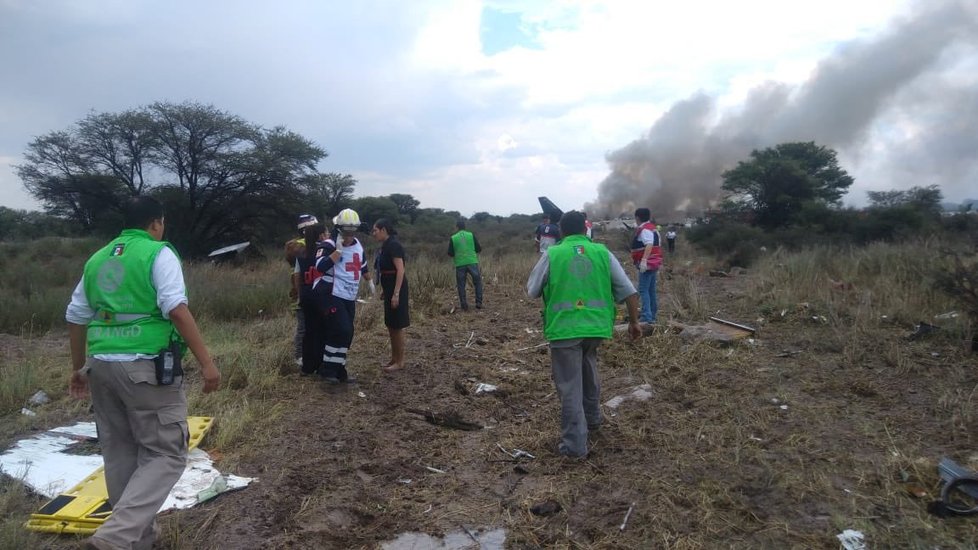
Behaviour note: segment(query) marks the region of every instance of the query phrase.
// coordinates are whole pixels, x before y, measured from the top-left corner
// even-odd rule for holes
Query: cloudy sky
[[[505,214],[537,211],[536,196],[546,194],[566,209],[592,204],[628,207],[623,189],[649,204],[661,196],[686,205],[686,187],[701,195],[715,193],[719,173],[751,150],[785,140],[813,140],[838,149],[843,165],[857,180],[846,202],[865,203],[865,191],[938,184],[951,201],[978,195],[978,44],[978,3],[973,0],[836,0],[804,1],[767,0],[601,1],[583,0],[517,1],[473,0],[361,1],[285,0],[277,2],[238,0],[0,0],[0,206],[37,209],[13,171],[33,137],[67,128],[90,112],[116,112],[161,100],[205,102],[264,126],[284,125],[316,141],[331,153],[320,165],[321,171],[349,173],[358,179],[357,196],[411,193],[426,207]],[[738,147],[708,147],[722,137]]]

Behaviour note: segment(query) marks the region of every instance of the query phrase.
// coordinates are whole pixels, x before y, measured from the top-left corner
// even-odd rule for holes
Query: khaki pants
[[[110,546],[126,549],[151,548],[155,537],[153,528],[156,516],[172,488],[182,474],[186,465],[189,435],[187,421],[187,404],[182,377],[177,377],[172,386],[157,386],[154,364],[150,359],[130,362],[108,362],[90,358],[86,365],[100,444],[105,466],[105,476],[109,499],[113,509],[111,516],[92,537]]]

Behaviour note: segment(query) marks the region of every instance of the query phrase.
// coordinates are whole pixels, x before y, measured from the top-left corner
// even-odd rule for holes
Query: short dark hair
[[[162,220],[164,217],[164,209],[162,204],[157,199],[146,196],[134,196],[125,203],[123,221],[126,229],[147,229],[155,220]]]
[[[458,219],[456,222],[456,228],[459,229],[465,229],[466,225],[466,221],[462,219]]]
[[[585,234],[585,217],[581,212],[575,211],[571,211],[563,214],[561,217],[559,223],[562,236]]]
[[[651,217],[651,213],[649,208],[643,208],[645,207],[636,209],[634,214],[637,219],[643,222],[648,222]]]
[[[397,232],[392,223],[389,219],[385,218],[380,218],[374,223],[374,227],[384,230],[390,235],[397,235]]]

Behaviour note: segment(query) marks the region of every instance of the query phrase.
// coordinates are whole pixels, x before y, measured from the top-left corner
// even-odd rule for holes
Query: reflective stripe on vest
[[[88,354],[129,353],[155,354],[168,345],[176,334],[170,321],[164,318],[157,304],[157,294],[152,279],[152,267],[160,251],[170,244],[153,239],[145,230],[126,229],[114,240],[94,254],[87,262],[84,271],[84,291],[91,307],[96,313],[87,330]]]

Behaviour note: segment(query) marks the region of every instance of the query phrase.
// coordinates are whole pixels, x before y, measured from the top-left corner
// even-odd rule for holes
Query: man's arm
[[[626,298],[626,305],[629,319],[628,326],[628,333],[632,340],[635,340],[641,337],[642,332],[639,323],[639,301],[637,293]]]
[[[453,241],[449,238],[447,254],[452,257],[454,257],[454,250]]]
[[[541,296],[549,275],[549,255],[541,255],[531,272],[527,284],[527,295],[532,298],[537,298]]]
[[[85,325],[81,325],[70,322],[68,323],[69,333],[69,343],[71,356],[72,370],[69,386],[69,395],[74,398],[79,399],[86,398],[89,394],[87,378],[81,374],[80,369],[84,366],[86,359],[86,344],[87,328]]]
[[[473,241],[476,254],[477,253],[481,253],[481,247],[479,242],[476,236],[473,233]]]
[[[169,312],[169,317],[174,326],[182,337],[201,366],[201,371],[204,382],[203,393],[209,393],[219,388],[221,376],[212,359],[200,333],[194,318],[186,304],[181,304]]]

